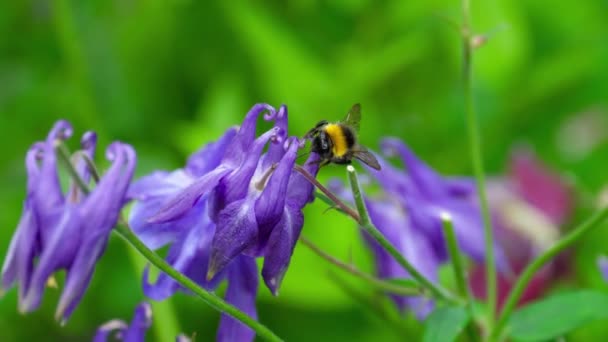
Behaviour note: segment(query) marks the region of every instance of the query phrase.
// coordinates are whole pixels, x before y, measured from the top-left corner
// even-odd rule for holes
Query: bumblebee
[[[312,141],[311,151],[319,154],[321,158],[319,162],[321,167],[330,163],[341,164],[350,164],[354,157],[369,166],[377,170],[381,169],[380,165],[374,155],[364,147],[358,144],[357,139],[361,117],[361,107],[358,103],[354,104],[343,120],[335,123],[331,123],[326,120],[322,120],[303,137]]]

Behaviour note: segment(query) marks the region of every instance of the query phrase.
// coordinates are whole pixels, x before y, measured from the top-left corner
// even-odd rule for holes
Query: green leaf
[[[467,311],[462,307],[443,307],[436,310],[426,319],[425,324],[423,342],[445,342],[454,341],[462,332],[470,318]]]
[[[530,304],[520,309],[513,314],[509,322],[509,336],[518,341],[528,341],[549,340],[560,336],[592,320],[608,319],[608,294],[596,291],[586,290],[563,293],[552,296],[544,300]]]

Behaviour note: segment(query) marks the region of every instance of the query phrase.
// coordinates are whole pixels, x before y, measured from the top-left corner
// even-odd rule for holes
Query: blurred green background
[[[302,135],[319,119],[340,119],[355,101],[363,103],[362,143],[376,149],[380,136],[395,135],[405,139],[422,157],[444,174],[471,174],[465,128],[461,87],[461,41],[450,21],[460,22],[459,1],[326,1],[305,0],[254,2],[119,0],[108,1],[26,0],[0,2],[0,220],[0,255],[4,256],[20,215],[25,186],[24,155],[31,142],[42,139],[54,121],[61,117],[72,121],[78,135],[88,128],[99,132],[102,147],[115,138],[132,143],[139,153],[138,176],[156,169],[180,168],[188,154],[238,122],[255,102],[289,105],[291,135]],[[509,152],[515,144],[529,144],[549,166],[562,171],[577,188],[578,220],[588,213],[608,174],[608,0],[555,3],[547,0],[525,1],[472,1],[474,31],[488,35],[489,42],[475,52],[474,93],[482,128],[486,166],[491,174],[503,173]],[[331,267],[303,246],[297,247],[279,297],[274,299],[261,285],[258,306],[261,320],[287,341],[338,341],[403,340],[403,329],[413,341],[419,339],[420,327],[410,316],[403,323],[387,323],[396,316],[388,304],[389,319],[369,309],[366,303],[374,298],[372,290],[342,273],[339,281],[327,275]],[[69,323],[62,328],[52,319],[59,292],[48,288],[41,309],[29,315],[18,314],[14,289],[0,301],[0,341],[36,340],[89,341],[97,326],[111,318],[131,319],[133,307],[143,299],[140,284],[143,261],[121,240],[113,236],[88,291]],[[371,263],[354,225],[336,212],[322,213],[326,206],[317,202],[307,208],[304,235],[334,255],[371,271]],[[149,333],[150,340],[166,341],[180,330],[203,341],[214,337],[219,315],[195,297],[180,295],[155,307],[155,327]],[[604,226],[579,243],[573,256],[575,275],[566,286],[590,286],[607,290],[595,267],[596,254],[608,252],[608,227]],[[608,336],[606,322],[595,322],[571,334],[572,340],[589,341]],[[320,177],[343,176],[343,167],[327,167]]]

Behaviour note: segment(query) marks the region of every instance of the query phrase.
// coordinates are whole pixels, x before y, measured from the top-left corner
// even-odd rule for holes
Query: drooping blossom
[[[125,342],[144,342],[147,331],[152,326],[152,309],[149,303],[143,302],[136,307],[133,318],[129,324],[122,320],[115,319],[107,322],[100,326],[93,338],[93,342],[106,342],[113,332],[115,338]],[[189,338],[181,334],[176,337],[176,342],[190,342]]]
[[[541,163],[530,151],[519,149],[512,153],[509,166],[509,174],[505,177],[495,177],[489,180],[487,187],[488,197],[495,224],[498,228],[497,237],[501,242],[513,271],[513,275],[498,274],[498,307],[500,308],[519,274],[532,259],[556,242],[561,234],[560,228],[572,214],[573,204],[571,190],[564,180]],[[542,295],[549,287],[553,279],[564,273],[567,268],[563,256],[552,261],[536,273],[522,295],[519,304],[524,304]],[[473,294],[478,298],[484,298],[486,294],[485,267],[481,265],[474,265],[469,278]]]
[[[304,144],[298,138],[287,136],[287,110],[284,105],[277,111],[267,104],[257,104],[249,111],[240,127],[229,129],[217,142],[209,144],[191,156],[185,168],[170,172],[155,172],[135,182],[130,189],[130,197],[136,200],[130,218],[130,225],[148,246],[155,249],[170,244],[167,260],[178,270],[208,289],[213,289],[225,278],[228,282],[226,300],[256,318],[255,299],[257,291],[258,273],[254,257],[264,256],[262,275],[271,292],[276,294],[288,265],[303,224],[302,207],[312,200],[312,186],[298,173],[293,170],[298,150]],[[253,331],[226,315],[222,315],[217,340],[251,340],[254,336]],[[147,271],[143,290],[153,299],[162,299],[172,295],[181,286],[162,273],[154,284],[147,283]],[[256,121],[265,111],[264,120],[274,122],[274,126],[256,138]],[[317,172],[316,155],[311,155],[305,167],[313,176]]]
[[[444,238],[441,215],[449,214],[452,218],[457,239],[462,251],[474,260],[483,261],[485,257],[484,230],[479,206],[469,198],[475,191],[474,183],[469,178],[447,178],[441,176],[417,157],[403,142],[393,138],[386,138],[381,143],[382,155],[376,155],[382,167],[380,171],[368,168],[369,172],[382,188],[378,195],[365,197],[371,221],[420,273],[433,282],[438,281],[438,267],[449,260]],[[364,232],[365,239],[374,254],[376,269],[380,278],[409,278],[408,273],[383,249]],[[403,309],[408,308],[414,311],[420,319],[424,317],[432,310],[432,302],[422,298],[392,296],[398,306]],[[507,272],[509,267],[500,247],[495,243],[496,262],[500,270]],[[387,162],[384,157],[399,156],[405,167],[405,171]]]
[[[34,311],[40,304],[47,280],[56,272],[62,269],[67,271],[65,285],[56,310],[56,318],[65,321],[77,306],[91,279],[97,261],[103,253],[110,233],[117,221],[136,162],[135,151],[128,145],[116,141],[107,148],[107,157],[113,164],[90,193],[85,193],[73,183],[65,194],[60,186],[56,150],[58,144],[72,136],[72,128],[67,121],[58,121],[48,135],[46,141],[33,144],[26,156],[26,166],[28,177],[27,192],[22,216],[9,248],[2,270],[1,290],[6,290],[18,283],[19,307],[22,312]],[[82,143],[83,153],[92,159],[96,145],[96,134],[90,132],[83,134]],[[84,182],[88,183],[91,174],[81,159],[74,168]]]

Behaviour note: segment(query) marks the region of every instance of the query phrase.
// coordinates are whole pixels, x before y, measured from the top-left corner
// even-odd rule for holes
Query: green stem
[[[249,327],[256,332],[258,336],[268,341],[283,341],[265,326],[217,296],[199,286],[193,281],[173,268],[160,256],[145,246],[130,229],[123,225],[117,225],[114,230],[136,249],[151,263],[186,288],[194,293],[209,305],[219,311],[227,314],[238,320]]]
[[[113,230],[128,242],[144,257],[152,264],[175,280],[181,285],[194,293],[209,305],[219,311],[227,314],[238,320],[255,331],[258,336],[268,341],[283,341],[271,331],[271,330],[234,306],[224,301],[213,293],[209,292],[184,275],[173,268],[161,257],[150,249],[128,228],[127,224],[123,222],[119,222]],[[67,147],[63,143],[59,143],[56,149],[59,157],[64,163],[66,168],[78,187],[86,194],[90,194],[90,190],[80,177],[70,160],[70,153]]]
[[[448,213],[444,213],[441,217],[442,222],[447,245],[458,289],[460,296],[466,298],[466,308],[473,322],[474,315],[473,304],[473,298],[470,289],[466,280],[466,276],[462,262],[463,258],[459,248],[454,229],[452,219]],[[477,332],[473,324],[467,324],[467,330],[470,338],[473,342],[479,340]]]
[[[416,287],[408,287],[402,286],[386,281],[377,278],[360,270],[353,265],[345,263],[330,255],[325,252],[309,240],[302,236],[300,236],[299,241],[306,246],[317,255],[349,273],[365,281],[380,290],[398,295],[407,296],[419,296],[423,294],[420,288]]]
[[[350,164],[347,168],[347,172],[355,202],[360,218],[359,225],[393,257],[411,276],[423,286],[429,290],[433,297],[452,303],[458,303],[459,301],[446,291],[426,278],[426,277],[416,270],[416,268],[405,259],[399,252],[383,235],[371,222],[365,205],[357,176],[355,169]]]
[[[514,286],[510,292],[491,336],[491,340],[495,340],[499,337],[521,296],[529,283],[538,270],[557,255],[565,249],[570,246],[580,238],[587,232],[608,218],[608,207],[605,207],[596,213],[590,218],[577,227],[567,235],[558,241],[535,259],[526,267],[517,280]]]
[[[466,114],[470,149],[474,174],[476,179],[479,201],[481,206],[484,225],[486,264],[487,311],[489,327],[491,331],[496,310],[497,296],[497,278],[494,249],[494,239],[491,218],[485,188],[485,179],[481,145],[481,140],[478,121],[474,110],[472,88],[472,49],[471,40],[472,34],[470,26],[470,7],[469,0],[462,0],[463,24],[462,30],[463,62],[463,82]]]
[[[293,168],[297,171],[303,176],[312,184],[316,187],[336,205],[340,210],[344,212],[350,216],[358,222],[361,220],[358,213],[342,201],[335,195],[324,186],[313,176],[309,173],[301,166],[296,164]]]

